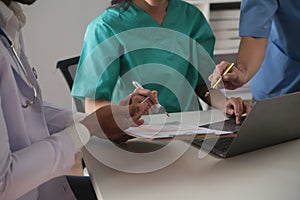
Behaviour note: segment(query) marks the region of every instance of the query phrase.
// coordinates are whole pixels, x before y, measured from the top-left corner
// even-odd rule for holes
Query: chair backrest
[[[73,85],[73,81],[75,76],[79,60],[79,56],[78,56],[67,59],[61,60],[57,62],[56,68],[60,69],[63,75],[67,82],[70,89],[71,90]],[[77,111],[81,112],[85,112],[84,106],[84,102],[83,101],[73,97]]]

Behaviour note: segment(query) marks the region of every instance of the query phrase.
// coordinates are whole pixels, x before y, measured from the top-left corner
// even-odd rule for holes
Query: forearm
[[[99,108],[103,107],[107,105],[111,105],[112,103],[110,101],[99,99],[101,100],[94,100],[89,98],[85,98],[85,112],[87,113],[91,113],[95,111]]]
[[[63,132],[62,132],[44,139],[41,141],[33,144],[16,152],[12,152],[7,155],[3,155],[3,149],[1,149],[1,162],[5,163],[0,170],[2,179],[0,181],[0,199],[16,199],[40,185],[50,179],[66,174],[74,163],[74,146],[69,136]],[[3,148],[4,145],[0,146]]]
[[[93,136],[95,136],[101,138],[105,138],[113,141],[119,143],[125,133],[122,131],[126,129],[130,126],[131,121],[130,117],[128,118],[125,116],[130,116],[129,109],[129,107],[113,105],[108,105],[110,106],[104,106],[98,109],[94,112],[90,114],[84,119],[80,122],[89,130],[89,133]]]
[[[101,107],[80,122],[89,130],[90,134],[102,138],[106,138],[114,142],[119,143],[127,141],[132,136],[129,136],[123,131],[132,126],[138,126],[143,124],[145,122],[141,119],[140,119],[143,114],[148,107],[147,104],[132,104],[128,106],[110,105]]]
[[[266,47],[267,47],[268,39],[266,38],[243,37],[242,37],[241,40],[238,53],[237,61],[237,65],[238,69],[242,71],[244,75],[243,78],[242,83],[246,83],[253,77],[260,67],[264,59],[265,55]]]

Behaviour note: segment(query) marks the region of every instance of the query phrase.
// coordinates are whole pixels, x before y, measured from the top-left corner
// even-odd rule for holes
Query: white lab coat
[[[33,97],[33,92],[27,85],[23,75],[18,73],[19,69],[9,52],[2,42],[0,42],[0,127],[0,200],[6,199],[11,200],[15,199],[26,200],[35,200],[39,199],[44,200],[63,200],[76,199],[73,194],[66,179],[63,175],[66,174],[73,164],[75,151],[74,144],[69,135],[64,129],[66,125],[71,123],[73,119],[71,111],[59,109],[43,103],[40,89],[29,65],[26,57],[22,48],[20,57],[24,66],[29,73],[30,79],[38,91],[38,99],[33,105],[23,109],[20,103]]]

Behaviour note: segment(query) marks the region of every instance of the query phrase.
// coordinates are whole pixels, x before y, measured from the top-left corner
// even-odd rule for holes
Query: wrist
[[[242,64],[238,64],[237,67],[237,68],[239,71],[240,72],[239,79],[240,86],[242,86],[250,80],[251,78],[248,71],[250,71],[247,68],[247,66]]]

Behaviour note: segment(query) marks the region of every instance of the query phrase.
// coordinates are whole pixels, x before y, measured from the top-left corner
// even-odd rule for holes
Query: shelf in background
[[[210,25],[216,37],[215,52],[213,53],[217,54],[236,53],[238,49],[240,41],[239,32],[240,5],[240,2],[234,2],[232,3],[228,3],[210,4]]]
[[[239,21],[240,13],[239,15],[240,5],[241,0],[185,0],[194,5],[200,9],[203,13],[207,19],[215,35],[216,39],[215,49],[214,54],[228,54],[237,53],[240,40],[239,33]]]

